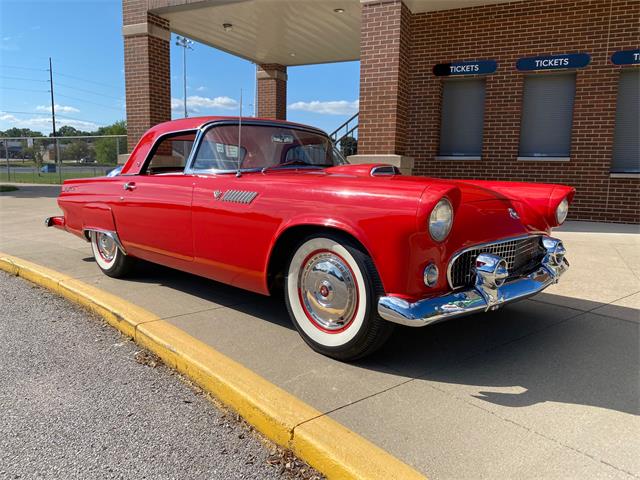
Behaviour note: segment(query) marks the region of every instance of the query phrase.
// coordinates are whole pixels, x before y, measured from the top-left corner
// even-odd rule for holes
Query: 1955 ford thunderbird
[[[180,119],[155,126],[144,135],[121,170],[106,177],[64,181],[58,203],[65,215],[46,218],[46,225],[61,228],[90,242],[97,265],[107,276],[124,277],[139,258],[267,295],[283,292],[292,321],[303,339],[316,351],[345,361],[369,355],[384,343],[395,324],[422,326],[472,313],[493,310],[505,304],[534,295],[557,281],[568,267],[562,242],[550,236],[551,229],[564,221],[575,190],[567,186],[493,181],[447,180],[402,175],[395,167],[383,164],[347,164],[324,131],[288,122],[216,117]]]

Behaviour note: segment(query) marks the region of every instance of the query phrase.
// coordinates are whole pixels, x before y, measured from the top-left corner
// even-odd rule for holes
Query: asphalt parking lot
[[[3,410],[0,425],[0,478],[118,478],[122,479],[159,478],[252,479],[318,478],[317,473],[299,466],[291,467],[295,461],[261,439],[232,413],[218,409],[204,394],[98,318],[45,290],[0,271],[0,404]]]
[[[640,478],[640,235],[636,226],[569,223],[555,234],[565,241],[572,266],[559,283],[540,295],[490,314],[477,315],[420,329],[399,328],[380,354],[354,365],[336,362],[311,352],[291,326],[283,303],[161,267],[145,267],[129,280],[113,280],[98,272],[87,244],[63,232],[42,227],[42,218],[57,213],[56,188],[22,186],[20,191],[0,196],[0,250],[52,268],[146,308],[185,332],[230,357],[434,479],[591,478]]]

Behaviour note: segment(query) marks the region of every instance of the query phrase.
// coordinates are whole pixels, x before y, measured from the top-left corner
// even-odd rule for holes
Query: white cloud
[[[229,97],[223,96],[212,98],[200,96],[187,96],[187,105],[190,112],[198,112],[202,109],[214,109],[233,110],[239,108],[239,103],[235,100]],[[171,98],[171,106],[172,110],[179,111],[184,108],[184,103],[182,99],[176,98]]]
[[[51,131],[51,116],[38,116],[23,118],[19,118],[11,114],[0,112],[0,121],[9,123],[9,128],[13,127],[22,128],[38,129],[47,131],[47,132]],[[92,122],[70,119],[63,117],[58,117],[56,123],[58,127],[66,125],[82,130],[89,131],[97,129],[99,125]]]
[[[55,104],[55,109],[56,113],[76,113],[81,111],[74,107],[70,106]],[[50,113],[51,111],[51,105],[39,105],[34,108],[38,111]]]
[[[287,107],[291,110],[303,111],[321,114],[336,115],[351,115],[357,112],[359,108],[359,100],[351,101],[342,100],[332,101],[319,101],[304,102],[300,101],[291,104]]]
[[[207,88],[204,86],[200,86],[196,88],[196,91],[201,92],[206,90]]]

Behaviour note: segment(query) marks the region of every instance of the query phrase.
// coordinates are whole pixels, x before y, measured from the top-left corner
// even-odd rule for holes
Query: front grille
[[[498,242],[471,248],[457,255],[450,264],[448,274],[451,287],[456,288],[473,285],[475,281],[474,263],[477,256],[482,253],[488,253],[500,256],[506,260],[510,277],[514,277],[527,273],[540,263],[544,255],[540,235]]]

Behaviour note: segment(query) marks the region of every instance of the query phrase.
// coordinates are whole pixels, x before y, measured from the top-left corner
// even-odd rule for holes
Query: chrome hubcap
[[[357,287],[352,270],[340,256],[327,251],[313,254],[308,257],[300,273],[299,286],[302,305],[308,317],[321,328],[332,331],[341,329],[350,323],[354,316],[358,302],[358,294]]]
[[[101,233],[96,233],[96,242],[98,250],[101,255],[105,261],[109,262],[113,260],[116,254],[117,245],[113,239],[109,236],[105,234]]]

